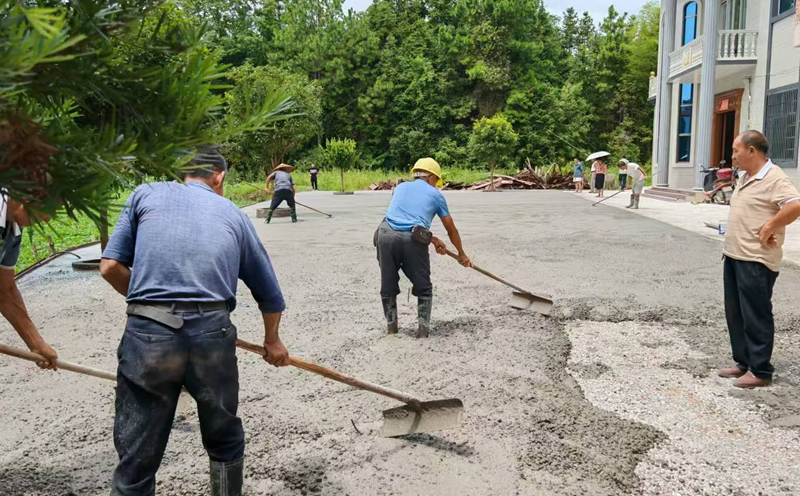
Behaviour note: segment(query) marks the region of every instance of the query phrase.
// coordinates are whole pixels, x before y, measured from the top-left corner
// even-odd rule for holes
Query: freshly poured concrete
[[[250,353],[239,352],[241,414],[247,435],[247,494],[563,495],[673,494],[674,481],[703,482],[707,470],[730,474],[738,495],[750,495],[772,483],[749,485],[743,468],[749,449],[765,449],[747,435],[769,431],[790,446],[797,434],[798,341],[800,269],[785,267],[774,291],[778,331],[774,363],[780,374],[773,389],[740,393],[710,376],[714,367],[729,363],[722,305],[720,246],[713,240],[615,208],[601,209],[561,192],[528,191],[495,193],[446,192],[449,204],[469,255],[483,267],[535,293],[550,294],[557,304],[551,319],[509,308],[510,290],[448,258],[432,255],[435,294],[432,338],[415,340],[416,302],[407,302],[408,282],[403,280],[399,303],[401,334],[385,336],[378,292],[379,284],[372,235],[391,197],[387,191],[338,197],[326,192],[300,194],[299,201],[333,214],[331,219],[298,207],[299,223],[277,218],[268,226],[255,219],[255,206],[247,208],[270,254],[289,305],[280,332],[293,355],[429,399],[457,397],[465,402],[466,416],[463,429],[389,440],[375,435],[381,411],[397,403],[292,369],[275,369]],[[68,373],[42,373],[26,362],[0,356],[0,494],[51,495],[106,495],[116,458],[112,443],[113,389],[107,382]],[[597,391],[612,388],[627,396],[643,384],[629,374],[661,374],[672,369],[682,385],[694,382],[748,409],[748,421],[765,423],[743,433],[734,446],[744,455],[738,463],[729,463],[725,452],[713,468],[691,461],[657,466],[681,426],[671,430],[660,423],[656,408],[648,415],[633,415]],[[113,371],[116,349],[124,324],[124,301],[94,273],[72,273],[66,268],[23,279],[20,287],[35,321],[63,358]],[[207,462],[202,448],[196,414],[189,412],[177,418],[159,477],[159,495],[206,494]],[[571,353],[577,332],[619,332],[613,323],[630,321],[669,330],[673,353],[651,361],[625,358],[642,344],[623,339],[584,341]],[[243,284],[235,317],[240,337],[257,342],[264,335],[257,308]],[[786,480],[786,470],[763,469],[759,482],[773,477],[793,493],[800,491],[797,480]],[[667,373],[664,381],[650,382],[642,396],[655,397],[675,386]],[[587,379],[622,374],[623,381],[594,382],[603,388],[583,391]],[[0,341],[21,344],[6,322],[0,323]],[[685,456],[706,460],[701,437]],[[702,413],[690,411],[674,418],[689,425]],[[718,486],[700,494],[730,494]]]

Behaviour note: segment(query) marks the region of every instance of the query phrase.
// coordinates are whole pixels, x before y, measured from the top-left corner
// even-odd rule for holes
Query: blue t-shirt
[[[579,162],[580,163],[574,164],[574,177],[583,177],[583,164]]]
[[[414,226],[421,226],[430,229],[433,218],[437,214],[441,219],[450,215],[446,201],[441,192],[423,180],[416,180],[412,182],[402,183],[395,188],[391,202],[386,214],[387,223],[394,231],[411,231]]]
[[[246,283],[262,313],[277,313],[285,310],[285,303],[269,258],[249,218],[230,201],[218,195],[205,183],[192,181],[185,184],[162,182],[140,185],[131,195],[117,222],[116,227],[102,256],[119,261],[131,267],[132,273],[127,298],[127,302],[229,302],[231,310],[235,305],[238,278]]]

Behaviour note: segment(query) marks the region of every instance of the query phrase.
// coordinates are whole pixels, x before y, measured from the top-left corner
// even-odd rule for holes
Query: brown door
[[[739,133],[741,101],[744,88],[718,94],[715,98],[715,110],[713,127],[712,156],[712,162],[711,167],[718,167],[723,159],[727,166],[732,166],[732,142]]]

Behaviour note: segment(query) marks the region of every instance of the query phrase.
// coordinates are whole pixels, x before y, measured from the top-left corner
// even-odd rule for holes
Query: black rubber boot
[[[397,334],[398,330],[397,307],[397,303],[396,298],[382,297],[382,303],[387,325],[387,334]]]
[[[269,209],[266,216],[265,223],[269,224],[271,220],[274,210],[270,209]]]
[[[629,209],[634,207],[635,197],[635,195],[633,194],[631,194],[630,202],[628,206],[625,208],[628,208]]]
[[[416,338],[425,338],[429,337],[431,323],[432,303],[432,297],[418,297],[418,316],[419,326]]]
[[[290,211],[291,221],[294,223],[298,222],[297,221],[296,210],[295,208],[291,208]]]
[[[230,462],[220,462],[210,461],[210,492],[211,496],[242,496],[244,458],[241,458]]]
[[[633,209],[639,209],[639,205],[640,197],[642,195],[635,195],[635,197]]]

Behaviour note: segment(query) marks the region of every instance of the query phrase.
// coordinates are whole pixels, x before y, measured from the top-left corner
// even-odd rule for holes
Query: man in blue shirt
[[[446,246],[443,241],[430,235],[430,228],[434,216],[438,215],[458,253],[459,262],[466,267],[471,267],[472,263],[464,251],[459,233],[450,214],[445,198],[435,186],[441,178],[441,168],[433,158],[424,158],[417,161],[412,170],[415,181],[399,184],[395,190],[384,220],[376,232],[375,244],[381,272],[381,296],[389,334],[394,334],[398,332],[396,298],[399,293],[399,270],[403,272],[413,284],[412,292],[418,299],[418,338],[429,337],[433,288],[430,277],[430,264],[428,244],[432,243],[439,254],[446,255]]]
[[[184,178],[186,184],[164,182],[141,185],[130,195],[101,261],[101,275],[128,301],[128,321],[118,351],[117,389],[114,440],[120,460],[114,474],[112,496],[154,496],[155,478],[168,440],[179,395],[184,386],[197,402],[203,444],[210,458],[212,496],[241,495],[243,477],[244,435],[241,420],[236,416],[238,405],[238,371],[235,352],[236,330],[229,317],[236,304],[237,278],[246,282],[264,317],[266,360],[274,366],[288,366],[288,352],[280,339],[278,329],[285,303],[269,258],[247,216],[222,195],[227,163],[214,148],[205,148],[193,158],[194,167]]]

